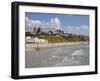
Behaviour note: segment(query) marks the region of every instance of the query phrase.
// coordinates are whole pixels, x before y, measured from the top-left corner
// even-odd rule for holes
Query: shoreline
[[[25,50],[26,52],[31,51],[37,51],[38,46],[40,48],[38,49],[43,48],[55,47],[66,46],[77,45],[86,43],[90,43],[88,42],[66,42],[62,43],[51,43],[39,44],[26,44],[25,46]]]

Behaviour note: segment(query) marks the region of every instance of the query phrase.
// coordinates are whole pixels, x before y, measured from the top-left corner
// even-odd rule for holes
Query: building
[[[26,43],[29,43],[40,44],[48,43],[48,40],[42,39],[40,39],[37,37],[33,38],[26,38]]]

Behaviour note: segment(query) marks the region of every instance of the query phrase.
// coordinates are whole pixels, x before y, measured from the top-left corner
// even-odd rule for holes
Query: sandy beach
[[[36,51],[37,47],[39,48],[43,48],[54,47],[66,46],[77,45],[87,43],[89,42],[66,42],[68,43],[64,42],[66,43],[51,43],[39,44],[26,44],[26,49],[25,50],[26,52],[31,51]]]

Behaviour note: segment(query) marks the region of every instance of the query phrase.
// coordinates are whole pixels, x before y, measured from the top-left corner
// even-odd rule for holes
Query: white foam
[[[51,57],[56,58],[58,56],[53,56]]]
[[[69,61],[68,57],[66,57],[61,61],[64,62],[68,62]]]
[[[67,65],[69,61],[68,57],[65,57],[61,62],[56,64],[55,66],[58,66]]]
[[[89,45],[85,46],[88,47],[89,47]]]
[[[70,56],[82,55],[83,55],[83,54],[82,50],[77,50]]]

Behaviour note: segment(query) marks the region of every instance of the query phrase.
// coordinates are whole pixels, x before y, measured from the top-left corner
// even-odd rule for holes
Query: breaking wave
[[[83,52],[81,48],[80,50],[76,50],[71,56],[82,55],[83,55]]]

